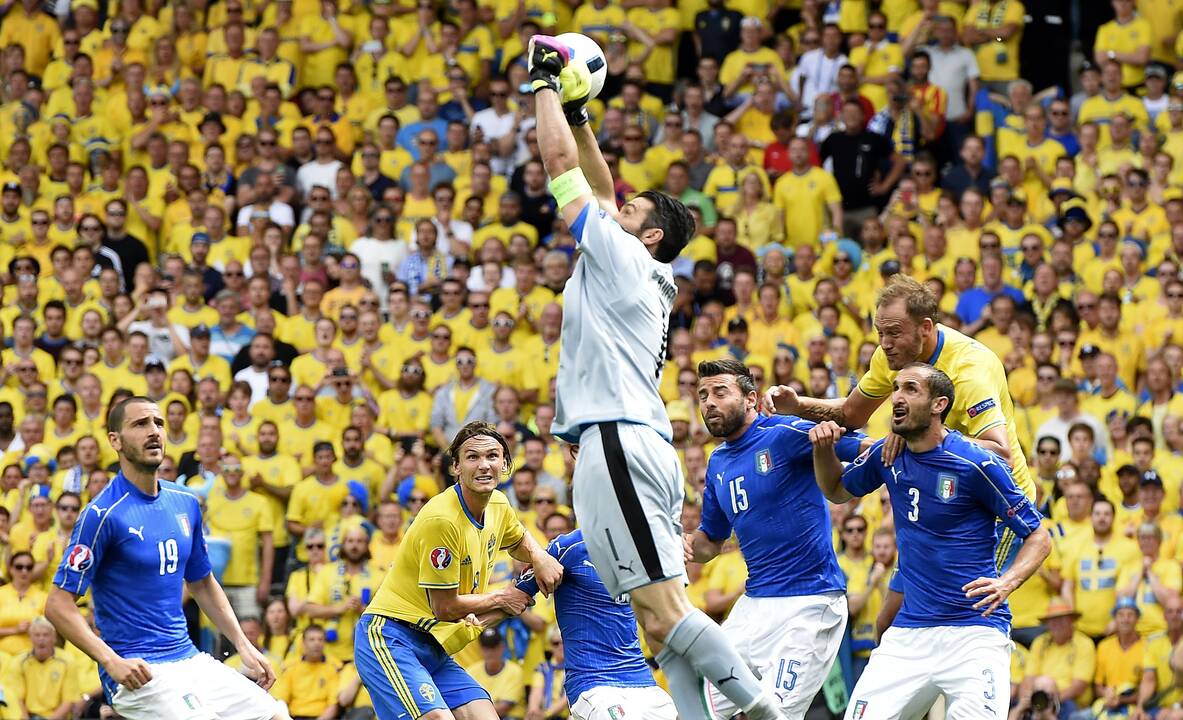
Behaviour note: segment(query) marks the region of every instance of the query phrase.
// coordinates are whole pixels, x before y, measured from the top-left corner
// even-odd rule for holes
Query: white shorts
[[[996,629],[983,626],[942,626],[929,628],[889,628],[884,634],[880,644],[872,653],[868,664],[855,687],[846,710],[845,720],[880,720],[911,719],[926,713],[937,697],[943,695],[946,700],[946,717],[959,719],[1001,719],[1007,717],[1010,688],[1010,653],[1012,645],[1008,637]]]
[[[598,686],[581,693],[576,701],[571,707],[571,716],[577,720],[677,720],[677,712],[671,697],[658,686],[640,687],[622,687]]]
[[[624,422],[606,422],[588,426],[580,437],[580,450],[573,476],[574,509],[582,524],[588,553],[609,593],[616,598],[637,588],[671,578],[685,578],[685,570],[680,517],[684,491],[680,461],[674,447],[649,426]]]
[[[149,664],[153,679],[136,691],[120,685],[112,700],[112,707],[124,720],[269,720],[284,711],[281,703],[245,676],[203,652],[181,661]]]
[[[753,598],[745,594],[738,599],[722,626],[742,658],[761,679],[761,684],[779,700],[779,705],[788,720],[800,720],[805,714],[828,675],[841,645],[848,619],[847,601],[844,593],[836,592],[822,595],[787,597]],[[735,715],[740,710],[716,689],[708,685],[707,698],[714,716],[725,719]]]

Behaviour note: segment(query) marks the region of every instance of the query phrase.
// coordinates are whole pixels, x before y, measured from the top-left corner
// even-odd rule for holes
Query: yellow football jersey
[[[1035,486],[1029,471],[1015,424],[1013,402],[1008,388],[1005,370],[997,356],[983,344],[955,330],[938,324],[938,343],[933,356],[926,361],[946,373],[954,384],[956,397],[945,424],[969,437],[977,437],[987,430],[1000,425],[1005,426],[1010,447],[1012,473],[1019,488],[1030,498],[1035,498]],[[898,373],[890,369],[883,349],[879,346],[873,355],[869,370],[859,381],[858,388],[867,398],[884,399],[892,392],[894,379]]]
[[[477,594],[485,592],[498,550],[512,548],[521,543],[525,530],[503,492],[494,491],[484,514],[483,523],[474,518],[467,507],[457,485],[427,501],[401,542],[392,567],[366,612],[408,622],[432,634],[446,652],[453,655],[478,636],[481,629],[458,622],[441,622],[434,617],[425,590],[456,588],[462,594]]]

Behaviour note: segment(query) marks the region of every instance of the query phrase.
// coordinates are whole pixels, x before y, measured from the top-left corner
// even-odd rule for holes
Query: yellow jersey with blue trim
[[[980,342],[951,328],[938,324],[936,350],[924,362],[945,372],[954,383],[955,397],[945,425],[969,437],[977,437],[991,428],[1005,426],[1010,450],[1012,475],[1018,488],[1031,499],[1035,499],[1035,486],[1020,443],[1014,418],[1014,407],[1004,367],[996,354]],[[899,372],[890,370],[884,350],[880,346],[873,354],[868,371],[859,379],[858,390],[870,399],[884,399],[892,392],[894,379]]]
[[[458,484],[427,502],[414,520],[401,542],[393,563],[366,612],[403,621],[433,636],[448,654],[456,653],[478,636],[481,629],[458,622],[443,622],[434,617],[427,593],[433,589],[456,589],[461,594],[478,594],[486,591],[498,551],[517,547],[526,531],[504,494],[495,489],[480,521],[471,513],[460,492]]]

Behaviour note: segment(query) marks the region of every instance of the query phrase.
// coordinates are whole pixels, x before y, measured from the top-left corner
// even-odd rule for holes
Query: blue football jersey
[[[978,599],[967,599],[961,587],[981,577],[995,577],[996,519],[1000,519],[1022,539],[1040,527],[1041,515],[1014,482],[1008,464],[995,454],[970,441],[956,431],[949,431],[939,446],[920,454],[905,449],[890,467],[882,465],[882,439],[845,469],[841,482],[852,495],[863,496],[886,484],[890,495],[899,545],[899,571],[894,583],[904,592],[903,604],[893,624],[900,627],[918,627],[982,625],[1009,632],[1011,614],[1005,604],[987,618],[972,606]]]
[[[656,684],[640,648],[636,619],[626,597],[619,602],[610,596],[588,556],[581,529],[554,539],[546,551],[564,567],[563,581],[554,593],[556,618],[564,641],[565,671],[564,690],[572,703],[585,691],[598,686],[631,687],[648,687]],[[516,585],[531,596],[539,591],[532,573],[527,573]]]
[[[816,423],[792,416],[759,417],[736,442],[724,442],[713,451],[708,463],[700,529],[715,542],[726,540],[734,530],[748,570],[746,594],[753,597],[783,597],[809,595],[845,590],[845,583],[832,546],[832,530],[827,502],[817,484],[813,470],[812,445],[807,434]],[[844,435],[836,445],[839,457],[850,462],[860,454],[861,435]]]
[[[155,498],[145,494],[119,473],[82,511],[52,583],[66,591],[80,595],[92,590],[96,625],[104,641],[123,658],[139,657],[148,662],[176,661],[194,655],[197,651],[190,638],[181,602],[183,582],[201,580],[212,572],[202,531],[202,517],[198,499],[170,482],[161,481]],[[105,672],[100,668],[104,689],[111,693],[115,687]]]

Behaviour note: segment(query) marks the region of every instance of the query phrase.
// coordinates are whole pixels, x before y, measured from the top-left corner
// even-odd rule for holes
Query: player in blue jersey
[[[119,459],[120,471],[82,512],[56,574],[45,612],[60,634],[96,661],[106,700],[126,720],[262,720],[288,717],[283,705],[266,693],[276,676],[267,659],[245,636],[224,593],[213,576],[203,534],[202,515],[198,499],[170,482],[156,480],[155,473],[164,456],[164,420],[158,405],[145,397],[132,397],[117,404],[108,416],[108,438]],[[239,652],[244,670],[254,681],[196,649],[189,637],[181,597],[187,583],[190,595]],[[89,589],[92,593],[96,624],[101,636],[94,634],[75,603]]]
[[[810,432],[816,423],[796,417],[759,415],[757,387],[748,368],[736,359],[700,362],[698,388],[699,408],[710,434],[725,441],[714,450],[708,462],[700,528],[685,536],[686,560],[703,563],[715,558],[734,531],[748,569],[746,588],[723,624],[747,664],[757,672],[766,688],[777,697],[785,717],[795,720],[803,717],[828,674],[839,649],[848,620],[845,581],[834,554],[828,506],[814,478]],[[708,699],[717,717],[729,718],[739,710],[712,686]],[[837,442],[838,457],[853,461],[863,449],[859,439],[849,434]]]
[[[1006,718],[1009,701],[1010,614],[1005,599],[1035,572],[1051,549],[1051,538],[1033,504],[1017,486],[1005,461],[942,424],[955,400],[953,383],[943,371],[923,363],[907,364],[893,380],[891,431],[905,440],[904,448],[891,466],[882,464],[883,439],[844,469],[834,450],[844,431],[834,422],[823,422],[810,432],[817,482],[831,502],[839,503],[871,493],[886,484],[892,502],[900,555],[899,576],[904,588],[902,607],[873,653],[852,694],[846,713],[847,720],[871,720],[919,716],[943,693],[949,718]],[[996,519],[1001,519],[1024,543],[1007,570],[999,575],[994,558]]]
[[[570,703],[571,715],[578,720],[620,720],[625,717],[643,720],[676,720],[677,711],[670,696],[657,685],[641,651],[637,631],[637,622],[626,595],[618,601],[612,598],[591,561],[580,529],[552,540],[546,551],[563,566],[563,580],[554,593],[556,619],[563,639],[565,659],[564,690]],[[538,583],[529,571],[516,585],[531,598],[538,592]]]

